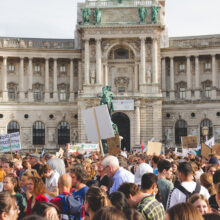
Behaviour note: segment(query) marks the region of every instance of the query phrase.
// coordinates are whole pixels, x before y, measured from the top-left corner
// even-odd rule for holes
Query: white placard
[[[16,151],[21,149],[20,140],[20,136],[19,132],[15,132],[15,133],[8,134],[0,136],[0,152],[10,152],[11,148],[13,150],[11,151]],[[10,137],[11,139],[11,147],[10,144]]]
[[[114,131],[112,127],[112,124],[111,120],[107,107],[107,105],[99,105],[101,106],[94,107],[98,124],[98,126],[100,134],[101,139],[105,139],[114,137]],[[90,109],[83,110],[82,113],[82,117],[85,128],[86,133],[88,141],[93,142],[99,142],[96,126],[95,120],[93,112],[93,108],[88,108]]]
[[[117,110],[129,111],[133,111],[134,109],[134,100],[113,100],[113,104],[114,110],[119,111]]]

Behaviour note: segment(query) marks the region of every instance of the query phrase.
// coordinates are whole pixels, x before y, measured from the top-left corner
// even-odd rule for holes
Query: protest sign
[[[212,149],[208,146],[206,144],[202,143],[201,152],[201,156],[206,158],[207,160],[209,158],[209,154],[213,153],[212,152]]]
[[[162,147],[162,143],[158,142],[148,142],[148,147],[146,153],[148,155],[154,155],[159,156],[161,153]]]
[[[182,147],[185,148],[196,148],[197,146],[197,137],[195,136],[183,136],[181,137],[182,143]]]
[[[78,144],[69,144],[68,148],[68,152],[71,153],[77,152],[83,150],[86,152],[88,152],[99,151],[99,147],[98,144],[92,144],[80,143]]]
[[[218,156],[220,156],[220,144],[215,144],[217,145],[212,146],[213,152]]]
[[[119,135],[115,135],[115,137],[113,138],[108,138],[107,141],[108,150],[108,154],[113,155],[117,155],[121,153],[120,135],[119,137]]]
[[[19,132],[15,132],[15,133],[8,134],[0,136],[0,152],[8,152],[17,151],[21,149],[20,140],[20,136]]]
[[[210,147],[214,146],[215,144],[215,138],[213,137],[211,138],[205,142],[206,145]]]

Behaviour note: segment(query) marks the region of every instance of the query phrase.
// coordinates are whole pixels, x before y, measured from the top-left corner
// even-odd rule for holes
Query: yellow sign
[[[182,139],[182,147],[185,148],[197,148],[197,137],[195,136],[183,136]]]

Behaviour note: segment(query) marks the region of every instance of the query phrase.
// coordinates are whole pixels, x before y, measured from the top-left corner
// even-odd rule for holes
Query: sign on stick
[[[17,151],[21,149],[20,140],[20,136],[19,132],[15,132],[15,133],[8,134],[0,136],[0,152],[4,152]]]
[[[107,139],[108,150],[108,154],[113,155],[117,155],[121,153],[120,138],[120,136],[119,135],[115,135],[115,136],[116,137]]]
[[[206,157],[204,158],[208,159],[210,154],[212,153],[212,149],[208,146],[206,144],[202,143],[201,152],[201,156]]]

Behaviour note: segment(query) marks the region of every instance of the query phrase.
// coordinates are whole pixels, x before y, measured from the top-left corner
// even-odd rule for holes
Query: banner
[[[182,147],[185,148],[197,148],[197,136],[183,136],[181,137],[182,143]]]
[[[100,151],[99,146],[98,144],[90,144],[80,143],[78,144],[69,144],[68,148],[68,152],[71,153],[80,151],[84,150],[83,151],[87,152]]]
[[[20,140],[20,136],[19,132],[15,132],[15,133],[8,134],[0,136],[0,152],[10,152],[11,150],[13,151],[17,151],[21,149]]]

